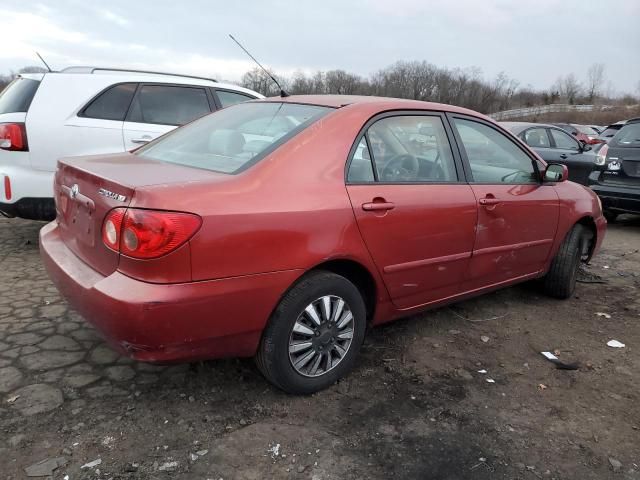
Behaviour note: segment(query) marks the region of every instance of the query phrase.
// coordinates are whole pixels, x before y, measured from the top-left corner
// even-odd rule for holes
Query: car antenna
[[[280,90],[280,97],[288,97],[289,95],[281,86],[274,76],[264,67],[244,48],[240,42],[233,37],[230,33],[229,36],[248,56],[266,73],[277,86]]]
[[[46,67],[50,73],[52,70],[40,54],[36,51],[35,53]]]

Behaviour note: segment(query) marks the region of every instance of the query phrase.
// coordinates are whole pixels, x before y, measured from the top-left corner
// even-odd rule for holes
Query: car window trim
[[[76,116],[80,118],[87,118],[106,121],[121,122],[127,121],[130,109],[134,99],[135,98],[140,87],[140,82],[134,81],[125,81],[111,84],[104,88],[90,99],[78,112]],[[103,94],[109,90],[118,86],[123,85],[131,85],[135,85],[134,93],[132,96],[126,109],[124,119],[120,120],[107,119],[86,115],[86,110]]]
[[[410,110],[391,110],[378,113],[369,118],[360,129],[349,151],[345,167],[344,176],[345,185],[351,186],[360,185],[447,185],[467,184],[461,160],[458,155],[454,145],[452,132],[446,118],[444,111],[430,110],[408,109]],[[374,163],[374,157],[368,137],[368,128],[376,122],[385,118],[394,117],[399,116],[428,116],[440,118],[450,147],[456,173],[457,180],[453,181],[430,181],[408,182],[379,182],[377,172]],[[348,180],[348,173],[355,153],[362,138],[365,136],[374,175],[374,182],[353,182]]]
[[[458,147],[460,156],[462,160],[467,183],[475,185],[543,185],[542,177],[539,165],[539,159],[529,151],[529,147],[524,141],[520,140],[510,131],[498,125],[480,118],[464,114],[451,112],[447,112],[446,115],[448,120]],[[528,157],[530,158],[536,175],[537,182],[522,183],[520,182],[515,183],[507,182],[478,182],[473,179],[470,163],[454,121],[457,118],[480,123],[501,133]]]
[[[207,92],[208,86],[185,84],[153,82],[139,82],[126,114],[124,122],[146,125],[160,125],[177,127],[185,125],[198,118],[201,118],[215,111],[217,109],[212,109],[212,106],[209,92]],[[170,87],[191,88],[203,90],[207,99],[207,103],[209,108],[209,112],[182,125],[171,123],[149,122],[143,122],[132,120],[130,118],[132,105],[140,93],[141,89],[145,86],[165,86]],[[133,82],[122,82],[125,83],[135,83]]]

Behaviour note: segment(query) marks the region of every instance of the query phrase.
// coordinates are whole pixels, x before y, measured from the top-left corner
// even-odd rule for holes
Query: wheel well
[[[584,247],[583,254],[583,258],[586,258],[585,262],[590,261],[596,244],[597,236],[597,230],[595,222],[592,217],[587,216],[580,219],[577,223],[585,227],[591,234],[587,242]]]
[[[370,321],[374,317],[376,302],[376,284],[373,277],[366,267],[355,261],[344,259],[338,260],[331,260],[315,266],[312,270],[325,270],[343,276],[353,283],[360,291],[364,300],[367,312],[367,319]]]

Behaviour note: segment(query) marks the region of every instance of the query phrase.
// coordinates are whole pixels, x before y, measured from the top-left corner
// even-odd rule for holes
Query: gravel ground
[[[624,217],[610,227],[602,252],[582,275],[575,297],[563,302],[540,296],[535,284],[526,284],[405,319],[369,332],[357,367],[351,375],[326,391],[307,397],[291,397],[266,384],[250,360],[223,360],[188,365],[156,366],[132,362],[109,349],[86,323],[69,308],[48,279],[39,258],[37,233],[42,223],[0,218],[0,478],[16,479],[39,474],[61,479],[246,479],[279,478],[313,479],[400,478],[441,479],[598,479],[613,478],[640,479],[640,254],[640,217]],[[579,370],[559,370],[539,354],[541,350],[554,351],[562,362],[579,362]],[[626,344],[625,349],[606,346],[612,338]]]

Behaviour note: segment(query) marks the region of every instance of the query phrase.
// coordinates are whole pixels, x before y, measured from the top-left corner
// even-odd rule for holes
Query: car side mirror
[[[568,169],[566,165],[558,164],[549,164],[546,169],[544,175],[544,180],[548,182],[562,182],[568,180]]]
[[[591,151],[593,147],[590,145],[585,143],[581,143],[581,151],[584,152]]]

